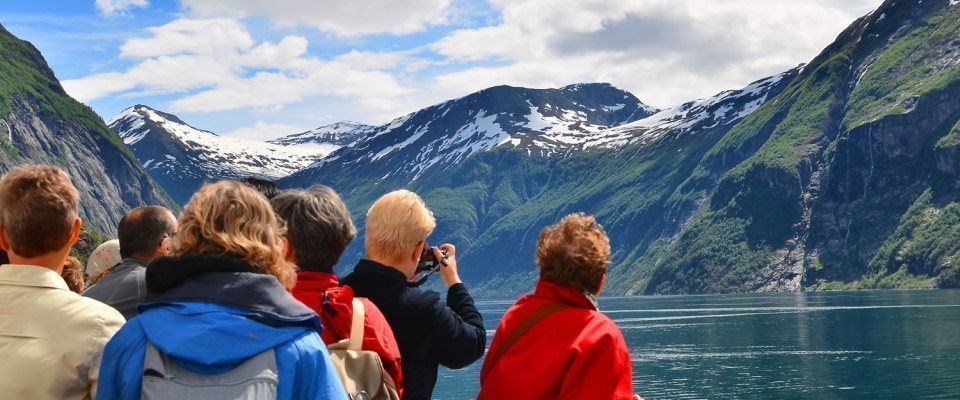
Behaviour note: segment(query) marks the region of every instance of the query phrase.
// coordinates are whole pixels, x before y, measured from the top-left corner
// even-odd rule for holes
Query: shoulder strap
[[[357,351],[361,350],[364,333],[364,321],[365,315],[364,306],[362,302],[358,297],[354,297],[352,301],[353,308],[351,329],[350,336],[349,350]]]
[[[530,329],[539,322],[554,313],[564,308],[564,306],[558,303],[548,303],[548,304],[536,310],[525,318],[509,336],[506,337],[501,345],[496,352],[490,355],[490,368],[492,369],[503,355]]]

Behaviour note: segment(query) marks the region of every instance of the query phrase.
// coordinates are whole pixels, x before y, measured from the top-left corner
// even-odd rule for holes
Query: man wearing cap
[[[119,249],[119,240],[113,239],[105,242],[96,247],[88,258],[84,272],[86,282],[88,287],[94,284],[105,276],[107,272],[122,261]]]
[[[138,315],[137,306],[147,295],[145,275],[146,265],[158,257],[167,255],[170,240],[176,233],[177,221],[171,210],[158,206],[147,206],[134,209],[124,216],[118,227],[118,235],[122,262],[111,269],[92,286],[83,293],[84,296],[98,300],[115,308],[128,320]]]

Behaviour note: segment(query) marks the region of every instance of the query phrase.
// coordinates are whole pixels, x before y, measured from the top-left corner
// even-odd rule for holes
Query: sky
[[[648,105],[664,108],[739,87],[811,60],[850,23],[881,5],[879,0],[355,0],[5,0],[0,3],[0,25],[39,48],[69,94],[87,104],[107,121],[128,106],[141,103],[176,115],[193,126],[226,135],[265,140],[344,120],[380,124],[427,106],[497,85],[548,88],[583,82],[607,82],[632,93]]]

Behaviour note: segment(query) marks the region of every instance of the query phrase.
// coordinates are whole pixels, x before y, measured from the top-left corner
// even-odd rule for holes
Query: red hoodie
[[[536,323],[512,345],[494,366],[490,357],[485,359],[480,375],[481,387],[477,400],[498,399],[633,399],[631,360],[622,333],[611,319],[598,311],[584,293],[572,287],[541,279],[534,293],[523,296],[509,309],[501,320],[487,355],[495,354],[507,336],[532,313],[550,303],[558,303],[564,307]]]
[[[352,319],[354,291],[348,286],[340,286],[336,276],[329,273],[301,269],[298,273],[298,279],[292,293],[294,297],[315,311],[320,318],[323,328],[321,335],[324,342],[328,345],[349,337]],[[401,397],[403,393],[403,384],[401,368],[401,355],[392,330],[378,307],[366,298],[360,298],[365,308],[364,331],[362,349],[376,352],[380,357],[386,372],[391,376]]]

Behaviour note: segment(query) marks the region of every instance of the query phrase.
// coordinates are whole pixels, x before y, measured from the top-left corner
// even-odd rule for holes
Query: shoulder
[[[615,321],[606,315],[596,310],[590,310],[576,309],[574,317],[580,325],[580,329],[579,341],[584,342],[600,344],[607,346],[626,348],[625,340],[622,333]]]
[[[125,322],[124,317],[114,308],[92,298],[86,297],[70,292],[65,292],[66,296],[62,300],[68,303],[63,309],[63,313],[68,316],[67,321],[93,328],[100,327],[110,331],[110,335],[117,331]]]
[[[410,288],[404,292],[402,298],[410,305],[416,307],[433,308],[440,305],[440,296],[438,292],[431,290],[427,290],[416,288]]]

